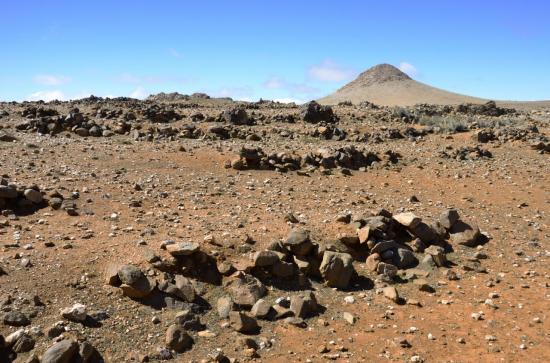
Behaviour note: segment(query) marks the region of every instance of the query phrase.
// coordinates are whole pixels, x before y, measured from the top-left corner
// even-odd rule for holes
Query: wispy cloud
[[[143,99],[150,95],[149,94],[145,89],[144,87],[140,86],[138,86],[134,91],[130,93],[129,97],[139,99]]]
[[[49,91],[40,91],[33,93],[26,97],[27,102],[28,101],[39,101],[41,100],[47,102],[55,100],[61,100],[59,101],[65,100],[65,96],[63,92],[59,90],[51,90]]]
[[[39,74],[34,77],[34,82],[38,84],[50,86],[56,86],[64,84],[69,82],[71,78],[64,76],[45,74]]]
[[[278,77],[272,77],[263,83],[263,87],[267,89],[281,89],[286,90],[294,94],[313,94],[319,92],[319,89],[310,86],[304,83],[298,83],[290,82]]]
[[[350,68],[345,67],[340,65],[329,59],[325,59],[321,64],[309,67],[308,72],[308,77],[312,80],[327,82],[339,82],[349,80],[355,76],[357,72]]]
[[[151,75],[139,76],[129,73],[123,73],[118,75],[113,78],[115,82],[122,83],[138,85],[143,84],[149,84],[172,83],[181,84],[188,83],[192,81],[191,79],[186,77],[175,75]]]
[[[140,78],[129,73],[124,73],[117,75],[114,79],[116,82],[133,84],[137,84],[141,83],[141,79]]]
[[[263,85],[265,88],[270,89],[277,89],[284,88],[285,86],[285,82],[279,78],[277,77],[271,77],[271,78],[264,82]]]
[[[214,97],[230,97],[236,100],[249,101],[253,99],[254,93],[253,89],[249,86],[239,86],[235,87],[223,87],[219,89],[204,92]]]
[[[174,48],[169,48],[168,51],[171,56],[178,59],[183,57],[183,54],[182,54],[177,50]]]
[[[411,77],[416,77],[419,75],[419,71],[418,70],[415,66],[410,63],[406,62],[401,62],[398,67],[401,71],[405,73]]]

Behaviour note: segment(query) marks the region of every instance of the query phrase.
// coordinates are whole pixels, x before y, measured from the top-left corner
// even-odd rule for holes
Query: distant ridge
[[[455,93],[436,88],[414,80],[406,74],[394,66],[389,64],[379,64],[361,73],[356,79],[345,85],[334,93],[318,100],[321,104],[335,104],[345,101],[350,101],[354,103],[359,103],[363,101],[368,101],[379,105],[396,106],[409,106],[421,103],[440,104],[483,103],[488,101],[488,100]]]

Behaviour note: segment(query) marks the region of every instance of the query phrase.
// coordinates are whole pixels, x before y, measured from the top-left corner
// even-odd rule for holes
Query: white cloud
[[[60,76],[45,74],[39,74],[41,75],[36,75],[34,78],[34,82],[38,84],[46,85],[51,86],[55,86],[60,85],[66,83],[70,81],[70,78],[65,76]]]
[[[149,94],[147,92],[143,87],[139,86],[134,91],[130,93],[129,97],[133,98],[142,99],[146,98]]]
[[[319,92],[319,90],[304,83],[297,83],[289,82],[283,79],[276,77],[272,77],[263,83],[263,87],[267,89],[284,89],[288,91],[292,94],[302,94],[300,95],[309,94],[314,94]]]
[[[180,52],[173,48],[169,48],[168,51],[170,55],[176,58],[178,58],[178,59],[183,57],[183,56]]]
[[[223,87],[219,89],[215,90],[208,91],[204,92],[214,97],[230,97],[236,100],[248,101],[252,99],[254,95],[252,88],[248,86],[242,86],[238,87]]]
[[[54,100],[65,100],[65,96],[62,91],[58,90],[52,90],[50,91],[40,91],[33,93],[26,98],[27,101],[37,101],[41,100],[47,102]]]
[[[265,82],[264,82],[263,86],[268,89],[277,89],[284,88],[285,82],[282,80],[276,77],[272,77]]]
[[[356,73],[355,71],[349,68],[343,67],[328,59],[326,59],[320,64],[309,67],[308,72],[308,77],[313,80],[329,82],[339,82],[352,79]]]
[[[115,80],[122,83],[137,84],[141,83],[141,79],[129,73],[123,73],[115,77]]]
[[[136,85],[149,84],[171,83],[178,84],[185,84],[191,82],[192,78],[185,77],[177,75],[147,75],[139,76],[129,73],[122,73],[112,78],[116,82]]]
[[[419,72],[415,66],[407,62],[401,62],[398,67],[401,71],[405,73],[411,77],[415,77],[419,75]]]
[[[273,101],[283,103],[290,103],[301,104],[305,103],[305,101],[300,99],[290,97],[288,98],[279,98],[273,99]]]

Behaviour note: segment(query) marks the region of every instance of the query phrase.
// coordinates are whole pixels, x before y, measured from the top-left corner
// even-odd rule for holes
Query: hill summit
[[[370,68],[359,75],[354,81],[350,82],[347,86],[355,85],[368,86],[381,83],[397,81],[410,80],[411,78],[406,74],[394,66],[389,64],[380,64]]]
[[[356,79],[345,85],[332,94],[318,100],[322,104],[336,104],[340,102],[349,101],[357,104],[363,101],[368,101],[379,105],[396,106],[410,106],[421,103],[440,104],[484,103],[488,100],[459,94],[436,88],[417,81],[413,79],[393,65],[387,64],[379,64],[368,69],[360,74]]]

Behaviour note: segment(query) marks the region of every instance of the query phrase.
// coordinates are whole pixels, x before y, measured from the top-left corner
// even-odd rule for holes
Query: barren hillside
[[[387,64],[379,64],[360,74],[356,79],[342,87],[332,94],[320,99],[318,103],[327,104],[338,104],[339,102],[350,101],[357,104],[363,101],[368,101],[377,105],[394,106],[411,106],[416,104],[425,103],[443,105],[448,105],[466,103],[484,103],[489,100],[455,93],[440,89],[414,80],[394,66]],[[520,109],[550,107],[550,102],[546,101],[528,102],[501,101],[497,103]]]

